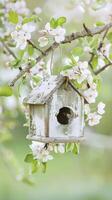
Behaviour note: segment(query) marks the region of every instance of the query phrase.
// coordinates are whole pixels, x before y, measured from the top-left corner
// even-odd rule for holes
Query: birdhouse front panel
[[[53,94],[52,101],[49,102],[49,137],[56,137],[60,139],[64,139],[65,140],[71,138],[78,138],[83,136],[84,117],[84,113],[83,112],[84,108],[83,107],[84,103],[83,100],[74,90],[68,83],[67,87],[66,84],[64,84]]]
[[[29,104],[30,120],[30,126],[29,135],[26,137],[29,139],[47,143],[52,142],[60,143],[61,142],[73,142],[81,140],[83,137],[84,115],[84,100],[79,95],[75,89],[73,85],[66,77],[58,76],[51,76],[44,80],[40,85],[41,86],[36,87],[27,98],[25,98],[24,102],[25,104]]]

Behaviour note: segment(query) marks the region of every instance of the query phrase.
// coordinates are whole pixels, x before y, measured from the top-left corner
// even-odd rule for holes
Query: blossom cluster
[[[11,36],[11,40],[12,38],[14,40],[16,44],[16,48],[23,49],[26,47],[26,41],[29,39],[31,39],[31,33],[34,32],[34,25],[36,30],[36,24],[34,24],[34,21],[32,18],[32,13],[30,9],[28,8],[25,0],[14,1],[6,0],[1,0],[0,3],[1,7],[0,8],[1,18],[1,22],[3,27],[0,28],[0,37],[3,39],[5,39]],[[39,17],[38,16],[42,11],[40,7],[36,7],[33,12],[34,15],[33,15],[35,19]],[[26,19],[26,22],[23,21]],[[5,12],[5,16],[4,14]]]
[[[40,38],[38,39],[39,45],[40,47],[44,47],[48,45],[49,41],[49,37],[53,37],[56,43],[60,43],[60,42],[64,41],[65,37],[66,31],[63,27],[59,26],[55,27],[57,28],[52,28],[49,22],[45,25],[45,29],[40,31],[39,34],[40,32]]]
[[[105,104],[102,102],[100,102],[97,107],[97,111],[95,112],[91,112],[89,104],[85,104],[85,109],[86,121],[88,122],[89,126],[93,126],[99,124],[102,117],[102,116],[105,112],[104,107],[105,109]]]
[[[61,72],[62,75],[65,76],[69,77],[69,79],[74,80],[76,80],[78,84],[81,84],[81,87],[85,89],[84,90],[83,94],[85,98],[88,102],[88,103],[92,104],[90,103],[95,103],[96,98],[98,94],[96,89],[97,87],[96,83],[95,83],[92,75],[90,71],[88,66],[88,62],[87,61],[81,62],[83,61],[79,61],[79,57],[74,57],[75,64],[74,65],[71,69],[68,69]]]
[[[80,89],[82,92],[83,97],[85,98],[88,104],[85,104],[85,112],[86,122],[88,122],[88,125],[92,126],[97,125],[100,121],[104,112],[105,104],[101,102],[98,105],[98,111],[96,112],[91,113],[90,110],[90,105],[96,102],[96,97],[98,96],[97,85],[94,80],[93,76],[89,68],[88,63],[87,61],[79,61],[79,57],[74,57],[74,66],[72,66],[72,68],[65,70],[60,73],[64,76],[70,77],[68,78],[71,80],[77,81],[75,82],[79,84],[80,84]]]
[[[52,157],[51,152],[55,151],[53,152],[58,153],[62,153],[62,155],[65,151],[65,144],[55,144],[57,145],[51,144],[46,144],[34,141],[33,141],[31,145],[30,146],[31,149],[33,154],[34,158],[35,159],[43,163],[47,163],[46,162],[53,159],[53,155]]]
[[[29,23],[22,25],[17,25],[15,29],[16,29],[15,31],[11,33],[11,36],[14,41],[16,44],[16,48],[20,48],[21,50],[25,49],[27,45],[27,41],[31,39],[31,33],[35,31],[36,27],[35,28],[35,24]]]
[[[11,10],[13,10],[17,12],[18,14],[23,15],[29,15],[30,13],[30,9],[27,8],[26,1],[22,0],[21,1],[11,2],[7,0],[6,1],[8,2],[4,4],[7,6],[5,6],[5,10],[7,13]]]

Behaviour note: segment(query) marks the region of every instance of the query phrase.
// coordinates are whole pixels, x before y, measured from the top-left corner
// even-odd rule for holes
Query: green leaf
[[[71,69],[73,66],[71,65],[66,65],[62,67],[61,70],[62,71]]]
[[[105,23],[100,21],[98,21],[97,23],[96,21],[96,26],[101,26],[105,25]]]
[[[72,151],[72,153],[76,155],[79,154],[79,143],[74,143],[74,147]]]
[[[90,47],[93,49],[97,49],[99,38],[97,37],[93,37],[95,38],[90,38]]]
[[[56,21],[53,17],[50,21],[50,25],[53,29],[57,27],[58,26],[57,19]]]
[[[30,59],[30,63],[32,67],[36,64],[36,59]]]
[[[34,52],[34,47],[33,49],[32,45],[28,44],[28,53],[31,57],[32,56]]]
[[[24,55],[25,51],[26,50],[19,50],[18,55],[19,59],[21,60]]]
[[[72,66],[78,65],[77,64],[76,57],[79,57],[77,56],[76,56],[71,53],[70,57],[69,55],[70,62],[68,63]]]
[[[112,32],[109,32],[107,35],[107,39],[111,42],[112,42]]]
[[[8,19],[11,23],[16,24],[18,23],[19,19],[18,18],[18,14],[14,11],[10,10],[12,11],[9,11],[8,15]]]
[[[66,24],[66,17],[61,17],[57,19],[57,22],[58,26],[62,26],[65,22]]]
[[[74,143],[67,143],[66,146],[66,152],[72,151],[74,147]]]
[[[48,164],[44,162],[43,164],[42,162],[42,172],[45,173],[46,171],[47,165]]]
[[[83,53],[83,49],[80,47],[74,47],[76,48],[72,49],[71,53],[76,56],[81,56]]]
[[[78,89],[82,88],[82,84],[83,86],[82,82],[80,85],[76,80],[73,80],[71,81],[74,86]]]
[[[94,78],[94,82],[95,82],[97,86],[97,90],[100,91],[101,87],[102,84],[100,83],[102,83],[100,78],[98,76]]]
[[[11,65],[12,66],[16,68],[19,64],[21,61],[21,60],[16,59],[14,60],[10,63]]]
[[[32,165],[32,173],[36,173],[38,170],[38,161],[37,160],[33,160]]]
[[[33,21],[37,22],[35,21],[39,20],[39,17],[36,15],[32,15],[32,16],[27,18],[27,17],[24,18],[22,24],[25,24]]]
[[[0,96],[11,96],[13,93],[12,88],[6,85],[2,86],[0,86]]]
[[[31,154],[27,154],[24,160],[26,163],[32,163],[34,160],[33,155]]]
[[[22,182],[31,186],[34,186],[34,182],[33,184],[32,180],[30,180],[30,178],[26,176],[23,176],[21,179]]]
[[[41,77],[37,75],[34,75],[32,78],[35,83],[37,84],[41,81]]]
[[[93,60],[92,61],[92,65],[93,69],[96,69],[98,65],[98,56],[94,56]]]
[[[109,58],[110,59],[112,60],[112,53],[110,53]]]

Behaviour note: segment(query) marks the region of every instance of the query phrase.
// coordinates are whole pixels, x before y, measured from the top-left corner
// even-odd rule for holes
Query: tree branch
[[[87,36],[91,36],[92,37],[97,34],[100,34],[105,31],[112,27],[112,23],[108,23],[110,24],[107,24],[103,26],[90,29],[87,29],[90,31],[85,30],[85,28],[80,32],[73,33],[65,37],[65,39],[62,43],[61,41],[61,44],[65,44],[70,43],[75,40],[81,38],[83,38]],[[52,51],[59,47],[60,44],[59,44],[55,42],[52,45],[42,53],[41,54],[41,55],[36,58],[36,62],[38,63],[41,59],[45,57]],[[31,69],[32,66],[30,65],[29,64],[26,68],[21,71],[20,72],[16,77],[10,84],[12,86],[14,86],[15,82],[24,75],[27,71]]]

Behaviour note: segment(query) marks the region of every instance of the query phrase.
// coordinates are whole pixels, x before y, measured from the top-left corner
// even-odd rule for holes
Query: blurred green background
[[[13,128],[12,133],[13,136],[11,140],[5,142],[5,146],[8,150],[4,156],[4,150],[0,155],[0,200],[18,200],[22,199],[27,200],[68,200],[66,199],[73,200],[112,200],[112,149],[104,148],[96,148],[91,146],[86,145],[85,143],[81,145],[80,153],[77,157],[71,154],[60,155],[56,155],[54,160],[49,162],[47,172],[43,175],[40,171],[33,177],[35,184],[31,186],[27,184],[16,180],[16,176],[20,171],[22,165],[27,169],[29,165],[24,163],[24,158],[28,151],[29,153],[29,146],[30,142],[26,140],[26,136],[28,131],[23,125],[25,122],[25,118],[21,110],[19,108],[17,111],[18,115],[12,116],[12,118],[17,124],[15,128]],[[99,126],[95,127],[93,131],[100,134],[112,136],[112,73],[111,68],[110,71],[107,71],[102,74],[102,86],[100,91],[99,100],[100,100],[106,103],[106,113],[103,118]],[[55,10],[61,9],[58,0],[51,1],[43,0],[39,1],[35,0],[27,0],[28,6],[32,8],[32,9],[36,6],[40,6],[43,10],[43,19],[42,23],[45,24],[53,14]],[[80,23],[74,17],[68,25],[69,31],[74,30],[74,27],[80,29]],[[92,19],[86,17],[83,18],[88,24],[92,24]],[[61,6],[64,7],[67,1],[60,1]],[[11,149],[14,153],[14,155],[17,159],[13,158],[13,154],[11,154]],[[51,9],[53,5],[54,2],[54,7]],[[6,119],[6,121],[10,119]]]

